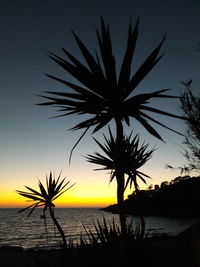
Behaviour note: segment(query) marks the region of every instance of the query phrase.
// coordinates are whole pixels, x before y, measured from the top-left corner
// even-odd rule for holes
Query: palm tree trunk
[[[59,232],[63,242],[64,247],[67,247],[66,238],[65,240],[65,235],[60,225],[55,217],[54,212],[52,207],[50,205],[49,209],[51,217]]]
[[[123,132],[123,128],[121,120],[118,118],[115,119],[116,125],[116,170],[117,190],[117,201],[119,212],[119,216],[121,228],[122,237],[126,235],[126,219],[124,209],[124,184],[125,182],[124,173],[121,166],[121,152],[122,148]]]

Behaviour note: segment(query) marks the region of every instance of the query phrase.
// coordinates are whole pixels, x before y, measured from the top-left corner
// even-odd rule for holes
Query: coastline
[[[144,251],[141,251],[141,255],[144,254],[148,258],[149,258],[148,262],[154,266],[158,267],[159,266],[165,267],[169,266],[180,267],[200,267],[200,221],[199,221],[193,225],[179,234],[175,236],[167,236],[154,239],[149,239],[144,248],[143,247]],[[18,267],[27,267],[46,266],[50,267],[57,266],[66,266],[69,262],[69,252],[74,255],[76,254],[75,252],[76,248],[71,249],[67,252],[68,256],[63,254],[63,250],[59,249],[60,248],[47,250],[42,249],[36,250],[32,249],[26,250],[20,247],[12,247],[6,246],[4,247],[0,247],[0,261],[3,267],[15,266]],[[65,265],[58,265],[62,263]],[[77,265],[70,265],[73,266],[79,266]],[[144,264],[139,266],[145,266]]]

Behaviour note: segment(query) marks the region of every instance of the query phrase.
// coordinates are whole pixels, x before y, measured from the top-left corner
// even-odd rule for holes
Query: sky
[[[197,50],[200,39],[199,27],[200,23],[200,0],[153,0],[149,1],[125,0],[121,1],[107,0],[75,0],[71,1],[57,0],[14,0],[10,1],[0,0],[0,33],[1,37],[0,48],[0,150],[0,207],[20,207],[27,204],[24,198],[16,194],[15,189],[24,190],[24,184],[37,189],[38,178],[44,183],[46,176],[51,170],[57,177],[62,170],[62,177],[77,184],[68,191],[56,202],[58,207],[104,206],[116,202],[116,183],[109,184],[109,174],[104,171],[93,171],[96,167],[85,160],[84,156],[98,150],[89,132],[74,151],[71,166],[68,161],[70,151],[82,132],[67,130],[85,118],[76,116],[54,119],[50,117],[57,115],[56,110],[50,107],[43,107],[35,105],[43,100],[39,96],[45,91],[63,91],[68,89],[45,76],[45,72],[68,80],[73,79],[47,57],[47,50],[63,56],[60,47],[64,47],[77,57],[81,56],[72,35],[71,30],[75,31],[93,53],[97,44],[95,30],[99,27],[101,14],[109,24],[118,67],[119,66],[126,47],[128,25],[131,19],[134,24],[139,16],[140,22],[140,33],[135,55],[133,70],[139,66],[141,62],[160,41],[166,33],[167,38],[161,50],[166,54],[152,71],[138,87],[136,92],[149,92],[166,88],[170,88],[173,95],[179,95],[183,88],[180,82],[193,78],[193,89],[195,93],[199,91],[200,78],[199,74],[200,54]],[[181,153],[183,138],[176,134],[154,125],[164,139],[165,143],[158,140],[151,136],[137,122],[133,120],[130,128],[126,128],[127,134],[133,129],[135,134],[139,133],[142,141],[149,143],[149,147],[156,147],[153,157],[141,170],[152,177],[148,184],[159,184],[165,180],[169,181],[179,175],[178,171],[170,171],[165,169],[165,163],[177,166],[184,164],[185,160]],[[154,101],[151,105],[180,115],[179,101],[175,100]],[[180,132],[184,132],[184,125],[181,121],[164,117],[159,117],[160,121]],[[102,133],[107,134],[107,128],[103,128],[95,136],[98,140],[102,140]],[[130,194],[132,190],[127,190],[126,195]]]

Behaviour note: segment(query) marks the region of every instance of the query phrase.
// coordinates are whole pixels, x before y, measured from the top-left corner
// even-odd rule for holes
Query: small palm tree
[[[59,182],[61,174],[56,178],[58,179],[52,177],[52,173],[51,171],[48,178],[46,175],[46,190],[43,185],[39,179],[38,185],[39,187],[39,191],[37,191],[27,186],[24,186],[30,191],[28,192],[24,191],[16,190],[18,194],[36,203],[34,203],[25,208],[20,210],[19,213],[24,211],[28,209],[31,209],[28,215],[28,218],[36,208],[44,206],[43,210],[44,216],[43,216],[45,219],[45,212],[49,209],[50,215],[59,232],[63,242],[63,245],[66,246],[66,241],[64,233],[62,229],[55,216],[54,209],[55,206],[53,202],[55,200],[59,197],[65,192],[75,185],[73,184],[67,188],[65,187],[71,182],[69,181],[65,183],[64,184],[65,178],[60,181]]]
[[[155,150],[155,149],[148,150],[148,145],[144,143],[139,146],[139,136],[137,135],[132,138],[132,133],[127,137],[123,137],[121,145],[121,153],[119,159],[116,156],[117,140],[113,136],[111,131],[109,127],[109,139],[104,135],[105,142],[106,143],[102,144],[94,138],[95,141],[105,154],[100,154],[99,152],[95,152],[95,155],[89,155],[85,158],[90,162],[104,167],[96,169],[94,170],[110,170],[110,182],[112,182],[114,178],[117,178],[117,163],[120,159],[121,165],[121,169],[123,173],[127,177],[124,189],[124,192],[127,187],[130,183],[130,188],[134,185],[136,193],[140,192],[139,191],[139,187],[137,179],[139,179],[146,184],[146,178],[150,178],[150,176],[140,171],[139,169],[146,164],[147,161],[151,158],[152,154]],[[142,228],[144,232],[145,226],[144,218],[142,213],[142,211],[140,215]],[[120,211],[121,215],[125,217],[124,210]],[[118,184],[118,180],[116,179],[116,180]],[[118,205],[119,208],[119,202]]]
[[[130,189],[133,184],[137,193],[139,189],[137,178],[146,184],[146,179],[151,177],[139,170],[139,169],[146,164],[147,161],[151,158],[152,154],[156,149],[147,150],[148,145],[144,143],[139,146],[139,136],[137,135],[132,138],[132,133],[127,137],[122,138],[122,150],[120,155],[120,159],[122,171],[127,177],[124,190],[130,183]],[[87,160],[92,163],[103,166],[103,167],[94,170],[110,170],[110,182],[112,182],[114,178],[116,178],[117,174],[116,172],[118,159],[116,155],[116,145],[117,141],[114,137],[109,127],[109,139],[104,134],[105,143],[101,144],[97,139],[93,138],[98,145],[102,150],[105,154],[100,154],[99,152],[95,152],[95,154],[86,156]]]
[[[83,134],[73,148],[72,151],[80,140],[91,127],[93,127],[93,134],[106,125],[113,119],[116,126],[116,178],[118,182],[117,196],[119,205],[122,209],[125,182],[120,159],[121,150],[123,135],[123,122],[130,126],[130,118],[133,118],[140,122],[145,129],[152,135],[161,140],[163,139],[156,130],[151,126],[150,121],[175,132],[166,125],[149,115],[148,112],[169,116],[175,118],[180,118],[182,117],[149,106],[149,101],[153,99],[164,98],[178,98],[174,96],[166,95],[167,89],[134,95],[135,90],[140,82],[146,77],[162,57],[159,53],[165,37],[149,55],[136,72],[131,76],[131,72],[133,57],[138,37],[138,21],[133,28],[131,22],[129,28],[127,46],[120,70],[117,76],[115,58],[113,54],[112,45],[109,26],[105,24],[104,19],[101,17],[101,31],[97,31],[97,37],[100,53],[96,52],[96,56],[93,56],[77,35],[73,32],[74,37],[81,52],[87,64],[85,65],[73,56],[70,52],[63,48],[62,49],[67,59],[62,58],[49,51],[49,57],[77,80],[82,86],[60,78],[47,74],[47,76],[67,86],[73,92],[53,92],[45,91],[49,95],[42,96],[49,101],[39,105],[58,107],[61,114],[58,116],[68,116],[73,114],[82,115],[90,115],[90,119],[85,119],[72,128],[74,130],[84,129]],[[121,220],[122,231],[125,231],[125,220],[122,215]]]

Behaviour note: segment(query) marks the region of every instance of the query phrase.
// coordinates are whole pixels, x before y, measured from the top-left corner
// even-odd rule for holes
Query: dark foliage
[[[139,32],[138,27],[138,21],[134,27],[130,24],[128,34],[127,46],[122,64],[120,70],[119,77],[117,77],[116,68],[116,64],[112,49],[112,44],[109,27],[101,18],[101,32],[97,29],[97,36],[100,54],[96,52],[96,56],[93,56],[77,35],[73,32],[74,37],[79,48],[87,64],[85,66],[69,52],[63,48],[62,49],[67,59],[62,58],[50,52],[49,57],[65,70],[84,86],[82,87],[63,79],[47,74],[47,76],[71,88],[73,92],[46,92],[50,96],[41,96],[50,101],[39,105],[47,106],[51,105],[59,108],[60,116],[66,116],[74,114],[80,115],[85,114],[91,115],[91,118],[83,121],[72,128],[73,130],[86,129],[95,126],[93,133],[97,131],[108,123],[113,119],[118,119],[125,122],[130,126],[130,117],[134,118],[140,122],[146,129],[149,133],[162,140],[161,136],[158,133],[147,121],[151,121],[168,129],[168,127],[147,114],[147,112],[155,113],[176,118],[181,118],[179,116],[166,112],[157,109],[148,105],[149,101],[155,98],[177,98],[176,96],[164,95],[170,90],[166,89],[136,95],[132,95],[138,85],[149,73],[162,57],[159,53],[165,38],[161,41],[153,51],[149,55],[136,72],[131,76],[132,63]]]
[[[64,245],[66,246],[66,241],[64,233],[62,229],[55,216],[54,209],[55,206],[53,202],[55,200],[59,197],[65,192],[75,185],[73,183],[72,185],[67,187],[67,185],[71,182],[69,181],[65,183],[65,178],[60,181],[60,179],[61,173],[57,178],[53,177],[52,172],[50,172],[49,176],[50,177],[46,176],[46,189],[43,185],[39,179],[38,185],[39,187],[39,191],[37,191],[27,186],[25,186],[28,191],[29,192],[25,191],[16,190],[18,194],[28,199],[28,201],[35,202],[25,208],[18,211],[18,213],[24,212],[25,210],[30,209],[31,209],[28,215],[28,218],[36,208],[43,207],[43,216],[45,225],[46,227],[46,211],[49,210],[51,217],[59,232],[61,236]]]
[[[186,124],[187,130],[185,135],[185,139],[184,143],[188,148],[189,149],[185,152],[185,156],[189,164],[188,165],[186,171],[196,170],[200,171],[200,95],[196,96],[193,93],[191,89],[192,80],[191,80],[183,84],[186,88],[185,92],[182,95],[180,99],[181,101],[181,109],[182,109]]]
[[[139,136],[132,137],[132,133],[127,137],[123,137],[121,144],[121,152],[119,156],[121,165],[122,172],[127,175],[127,179],[125,185],[125,190],[129,183],[131,188],[133,183],[136,191],[138,191],[139,187],[137,179],[139,179],[146,184],[146,179],[151,177],[144,173],[139,169],[146,164],[146,163],[151,157],[155,149],[148,150],[148,145],[144,143],[140,144]],[[89,162],[102,166],[103,167],[94,170],[110,170],[110,181],[111,183],[115,177],[116,179],[116,171],[117,159],[116,154],[117,156],[116,149],[116,138],[112,134],[111,130],[109,128],[109,139],[104,135],[105,144],[102,144],[94,138],[95,141],[102,150],[103,154],[97,152],[93,155],[89,155],[86,157]]]
[[[140,215],[142,208],[143,215],[146,216],[158,216],[181,217],[200,217],[199,202],[200,204],[200,177],[182,176],[184,177],[178,177],[173,180],[168,184],[163,185],[160,187],[156,187],[156,189],[146,190],[141,190],[138,195],[134,193],[126,200],[124,202],[125,211],[127,214]],[[117,212],[117,205],[113,205],[105,208],[106,211]]]
[[[153,136],[161,140],[163,139],[158,132],[151,126],[150,121],[174,132],[176,132],[147,113],[168,116],[174,118],[180,118],[182,117],[149,106],[149,102],[153,99],[170,99],[179,97],[165,94],[169,89],[162,89],[157,91],[138,94],[134,94],[137,87],[150,72],[162,57],[159,53],[165,38],[157,45],[136,71],[132,75],[132,63],[139,32],[138,27],[138,21],[133,28],[131,22],[128,31],[127,45],[118,76],[116,69],[116,61],[113,53],[111,37],[109,27],[101,17],[101,29],[96,31],[98,44],[98,51],[94,57],[77,35],[73,32],[74,37],[77,44],[85,61],[85,65],[64,48],[62,48],[66,58],[62,58],[54,53],[49,52],[49,57],[69,74],[78,81],[79,85],[57,77],[47,74],[48,77],[65,85],[68,89],[64,92],[51,91],[45,91],[46,95],[41,96],[49,101],[39,104],[45,106],[53,106],[59,108],[60,116],[79,115],[89,115],[89,117],[76,125],[71,129],[76,130],[84,129],[83,133],[72,149],[71,153],[91,126],[94,133],[106,125],[113,119],[116,126],[116,159],[117,201],[119,205],[121,226],[125,234],[126,228],[126,222],[122,205],[124,198],[125,179],[120,160],[120,156],[122,147],[123,131],[123,126],[124,122],[130,127],[130,119],[136,119]]]

